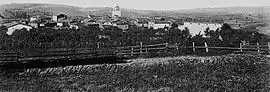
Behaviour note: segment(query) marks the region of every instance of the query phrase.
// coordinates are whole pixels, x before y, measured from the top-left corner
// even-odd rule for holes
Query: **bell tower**
[[[113,18],[121,17],[121,10],[118,4],[113,8],[112,15]]]

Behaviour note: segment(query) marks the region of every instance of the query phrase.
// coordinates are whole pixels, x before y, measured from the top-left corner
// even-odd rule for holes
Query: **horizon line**
[[[164,9],[166,10],[160,9],[145,9],[131,8],[121,7],[121,5],[118,5],[123,9],[130,9],[139,10],[154,11],[170,11],[185,10],[189,10],[204,9],[213,9],[217,8],[215,9],[220,8],[243,8],[248,7],[257,8],[261,7],[263,8],[270,7],[270,6],[222,6],[218,7],[220,6],[208,7],[192,8],[176,9]],[[0,4],[0,6],[4,5],[15,4],[45,4],[60,5],[69,6],[73,7],[84,8],[111,8],[114,6],[92,6],[92,7],[88,5],[87,6],[79,5],[66,4],[52,3],[7,3],[5,4]]]

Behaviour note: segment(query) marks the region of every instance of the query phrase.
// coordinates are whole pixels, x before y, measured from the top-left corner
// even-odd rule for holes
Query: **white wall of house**
[[[153,27],[151,28],[156,29],[167,27],[170,27],[170,24],[156,24],[152,22],[150,22],[148,26],[149,26],[149,28]]]
[[[57,26],[62,27],[63,25],[63,23],[57,23]]]
[[[142,24],[136,24],[140,27],[148,27],[148,24],[146,23]]]
[[[30,21],[34,21],[38,19],[38,17],[36,16],[32,17],[30,17]]]
[[[78,29],[80,28],[76,25],[69,25],[71,29],[72,28]]]
[[[35,28],[38,28],[38,24],[36,23],[31,23],[27,24]]]
[[[170,27],[170,24],[155,24],[154,23],[153,28],[156,29],[167,27]]]
[[[57,16],[53,16],[52,19],[54,21],[58,21]]]
[[[123,30],[125,30],[129,28],[128,25],[117,25],[117,27]]]
[[[25,28],[29,31],[29,30],[33,28],[30,26],[19,24],[8,28],[7,34],[9,35],[13,35],[12,34],[15,30],[19,30]]]

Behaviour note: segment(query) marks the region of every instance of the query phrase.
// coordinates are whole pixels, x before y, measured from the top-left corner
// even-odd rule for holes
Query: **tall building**
[[[121,10],[119,6],[120,5],[117,5],[113,8],[112,15],[113,18],[121,17]]]

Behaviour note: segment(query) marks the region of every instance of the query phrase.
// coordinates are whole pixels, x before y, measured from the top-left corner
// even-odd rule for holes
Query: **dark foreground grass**
[[[43,92],[52,91],[78,91],[101,92],[148,92],[146,91],[155,92],[269,92],[270,67],[269,63],[269,59],[263,56],[255,55],[225,55],[223,56],[217,56],[208,58],[201,60],[201,58],[193,58],[187,57],[173,60],[169,60],[165,62],[151,63],[138,63],[115,65],[106,65],[86,66],[66,67],[42,69],[31,69],[19,75],[14,76],[11,75],[1,76],[0,81],[0,89],[3,91],[45,91]]]

